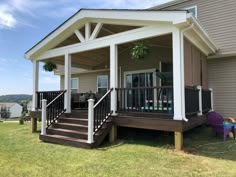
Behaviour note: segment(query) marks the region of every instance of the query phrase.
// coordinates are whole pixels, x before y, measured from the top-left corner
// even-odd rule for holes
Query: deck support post
[[[36,111],[37,105],[37,96],[36,92],[38,91],[39,75],[39,62],[35,60],[33,60],[33,89],[32,104],[32,111]]]
[[[46,115],[47,117],[46,111],[47,101],[48,100],[44,99],[42,101],[42,112],[41,119],[42,123],[41,130],[41,135],[46,135],[46,122],[47,118]]]
[[[175,149],[180,150],[182,149],[183,145],[183,133],[181,132],[175,132]]]
[[[37,118],[31,117],[31,129],[32,133],[33,133],[37,132]]]
[[[66,54],[65,57],[65,63],[64,67],[65,65],[64,76],[64,89],[66,90],[65,94],[64,103],[64,109],[66,109],[66,113],[70,113],[71,111],[71,56],[70,54]]]
[[[94,107],[93,109],[94,105],[94,99],[89,99],[88,102],[88,137],[87,142],[90,144],[94,142],[93,130],[94,128]]]
[[[113,112],[112,115],[115,116],[117,115],[117,91],[116,89],[118,85],[118,46],[115,44],[111,44],[110,47],[110,88],[114,88],[113,89],[111,92],[111,98],[110,107]]]
[[[174,106],[174,120],[187,120],[185,116],[185,93],[184,74],[184,49],[183,44],[184,42],[183,37],[183,33],[180,29],[176,28],[175,28],[172,33],[173,47],[173,78]]]
[[[199,91],[199,111],[198,116],[202,116],[203,115],[202,108],[202,86],[197,86],[197,88]]]
[[[116,125],[112,125],[112,127],[109,133],[109,141],[110,143],[114,143],[116,141],[117,135],[117,126]]]

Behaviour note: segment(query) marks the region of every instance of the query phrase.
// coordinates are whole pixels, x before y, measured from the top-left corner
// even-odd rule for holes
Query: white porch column
[[[70,113],[71,111],[71,56],[70,54],[66,54],[65,56],[65,60],[64,67],[65,65],[64,73],[65,71],[64,76],[64,89],[68,91],[65,93],[64,108],[66,109],[66,113]]]
[[[183,35],[180,30],[181,29],[176,28],[175,29],[172,34],[173,48],[173,80],[174,100],[174,120],[187,120],[185,116],[185,97],[184,70],[184,59],[183,54],[184,56],[183,39]]]
[[[33,90],[32,105],[32,111],[35,111],[37,106],[37,96],[36,92],[38,91],[39,75],[39,62],[35,60],[33,60]]]
[[[110,88],[113,88],[113,91],[111,93],[111,101],[110,106],[113,113],[112,115],[117,115],[116,110],[117,112],[117,93],[115,88],[117,88],[118,84],[118,46],[115,44],[111,44],[110,47]]]

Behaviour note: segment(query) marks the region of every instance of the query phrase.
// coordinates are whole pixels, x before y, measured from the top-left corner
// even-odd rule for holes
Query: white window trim
[[[151,68],[153,69],[140,70],[128,71],[124,72],[124,77],[123,75],[124,79],[124,88],[126,88],[126,75],[130,74],[145,73],[151,73],[152,71],[153,75],[153,87],[156,87],[157,85],[157,80],[155,72],[156,74],[156,68]],[[157,95],[157,91],[155,90],[154,90],[154,96],[156,99]],[[127,108],[127,98],[125,98],[125,105]],[[155,107],[157,103],[158,102],[154,101]]]
[[[153,72],[153,84],[154,88],[157,84],[156,82],[156,78],[155,71],[156,73],[156,68],[152,68],[152,69],[141,70],[127,71],[124,72],[124,77],[123,75],[124,79],[124,86],[126,89],[126,75],[131,74],[144,73]]]
[[[74,80],[77,80],[77,84],[78,82],[77,88],[72,88],[72,83],[71,86],[71,91],[73,89],[77,89],[78,91],[77,93],[79,93],[79,82],[79,78],[77,77],[75,78],[71,78],[71,83],[73,79]]]
[[[108,85],[109,85],[108,81],[109,83],[108,76],[109,75],[97,75],[97,91],[98,93],[98,89],[101,88],[106,88],[104,87],[98,87],[98,78],[101,77],[106,77],[107,81],[107,85],[106,89],[108,90]]]
[[[194,8],[195,10],[195,18],[199,17],[198,16],[198,14],[197,5],[193,5],[195,6],[190,6],[182,9],[184,10],[188,10]]]

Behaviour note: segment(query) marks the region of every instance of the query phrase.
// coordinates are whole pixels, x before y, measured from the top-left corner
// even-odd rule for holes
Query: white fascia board
[[[107,47],[111,45],[111,44],[115,44],[117,45],[142,39],[164,35],[171,33],[172,33],[174,26],[170,24],[162,24],[160,25],[156,25],[144,27],[112,35],[100,38],[94,40],[90,40],[82,43],[75,44],[68,46],[52,49],[43,53],[43,54],[36,58],[36,60],[42,60],[55,57],[60,56],[67,54],[71,54],[76,53],[92,50]]]
[[[115,21],[118,21],[120,25],[125,25],[123,24],[132,25],[143,26],[149,24],[149,25],[156,24],[162,22],[169,22],[175,24],[186,22],[187,18],[187,12],[183,11],[144,11],[136,10],[138,11],[130,10],[132,11],[122,10],[81,10],[70,19],[63,24],[35,46],[31,49],[25,54],[25,58],[29,59],[33,59],[32,56],[33,55],[44,47],[47,48],[54,47],[52,41],[54,40],[55,43],[60,40],[55,40],[55,38],[59,38],[62,33],[72,34],[75,30],[83,26],[87,22],[93,21],[93,19],[98,22],[105,22],[113,25]],[[50,47],[45,47],[50,43]],[[65,31],[69,31],[68,33]]]
[[[188,20],[192,22],[193,23],[194,23],[193,29],[199,36],[208,46],[212,51],[212,53],[216,53],[217,49],[217,47],[213,40],[211,38],[203,28],[197,19],[190,14],[188,14]]]
[[[93,18],[97,19],[98,18],[102,19],[121,20],[131,20],[146,21],[165,22],[170,22],[174,24],[185,22],[187,17],[187,12],[183,11],[134,11],[130,11],[114,10],[116,11],[110,10],[82,10],[80,14],[81,18]]]

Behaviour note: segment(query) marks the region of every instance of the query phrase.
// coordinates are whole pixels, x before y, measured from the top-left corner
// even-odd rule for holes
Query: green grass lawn
[[[138,176],[152,177],[162,176],[166,177],[171,176],[181,177],[186,176],[203,176],[236,177],[236,141],[228,141],[222,144],[223,139],[212,136],[210,129],[206,127],[201,127],[189,132],[185,134],[185,149],[182,151],[175,151],[171,142],[168,146],[168,139],[174,139],[171,137],[167,138],[162,134],[152,141],[143,139],[127,140],[119,140],[116,145],[105,145],[98,149],[88,150],[77,148],[40,142],[38,138],[38,134],[34,134],[30,133],[30,124],[20,125],[16,123],[0,122],[0,177],[73,177],[80,176],[84,177],[89,176],[114,177],[118,176],[122,177],[129,176],[127,177]],[[210,143],[212,142],[221,142],[220,144],[204,146],[199,149],[198,146],[202,144]],[[224,151],[230,148],[226,153],[215,153]],[[210,151],[210,153],[202,151]]]

